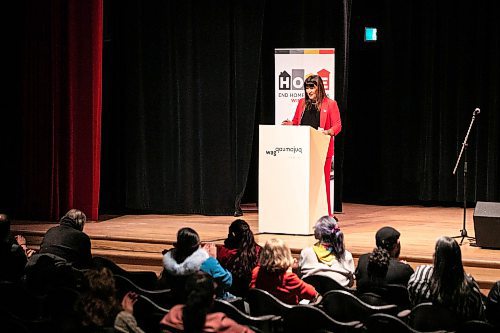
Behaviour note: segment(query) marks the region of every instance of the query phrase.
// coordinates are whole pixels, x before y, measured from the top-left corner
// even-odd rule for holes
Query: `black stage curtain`
[[[259,124],[274,124],[274,74],[274,48],[335,48],[335,98],[338,103],[342,120],[344,125],[347,118],[347,108],[348,74],[350,14],[352,0],[344,0],[330,1],[326,0],[313,2],[307,1],[268,1],[265,13],[262,52],[262,70],[260,82],[258,120]],[[342,211],[342,194],[344,147],[344,128],[341,133],[335,140],[335,196],[334,211]],[[254,177],[249,180],[249,189],[257,189],[257,159],[254,155],[252,167]],[[290,119],[294,116],[295,109],[290,111]],[[257,155],[257,144],[254,148],[254,154]]]
[[[179,213],[219,215],[233,214],[244,192],[251,158],[259,78],[264,7],[264,1],[110,1],[105,1],[103,146],[102,163],[101,212],[148,211]]]
[[[499,154],[500,31],[495,2],[355,0],[317,1],[172,1],[105,0],[104,36],[101,186],[100,213],[145,212],[232,214],[241,202],[257,202],[257,156],[258,124],[271,124],[274,117],[274,47],[336,47],[336,97],[341,109],[344,130],[336,143],[336,182],[337,200],[369,203],[419,203],[460,205],[463,199],[462,163],[456,176],[451,175],[474,109],[479,106],[481,111],[471,132],[468,148],[468,200],[500,201]],[[24,157],[22,147],[31,136],[22,129],[27,116],[20,111],[26,96],[24,77],[43,77],[48,67],[26,68],[22,63],[35,55],[23,52],[27,32],[36,41],[36,33],[26,16],[25,2],[6,2],[6,11],[13,20],[5,20],[3,34],[8,45],[6,73],[9,84],[5,89],[4,110],[1,114],[0,149],[4,160],[0,168],[1,181],[0,204],[1,211],[12,212],[23,193],[38,193],[37,187],[20,190]],[[363,43],[364,26],[379,27],[379,42]],[[35,173],[32,184],[43,181],[43,173]],[[45,96],[43,87],[29,94]],[[342,209],[337,201],[335,210]]]
[[[150,211],[178,213],[229,214],[237,210],[240,202],[257,202],[257,158],[258,124],[272,124],[274,119],[274,47],[336,47],[336,97],[341,109],[343,132],[336,142],[336,211],[341,210],[341,201],[396,204],[403,203],[446,204],[459,205],[463,199],[462,165],[454,177],[452,171],[474,109],[479,106],[482,110],[468,140],[468,200],[500,201],[499,185],[499,64],[499,25],[492,2],[462,4],[450,1],[391,1],[387,0],[301,1],[251,1],[185,2],[179,3],[130,1],[122,2],[107,0],[105,4],[104,89],[101,212]],[[379,42],[363,43],[363,28],[372,25],[379,29]]]
[[[101,213],[114,213],[128,211],[145,212],[150,211],[176,213],[231,214],[238,210],[244,193],[246,202],[257,202],[257,160],[258,124],[274,123],[274,47],[314,48],[336,47],[336,96],[343,113],[345,94],[344,72],[347,41],[344,20],[350,1],[318,1],[312,7],[310,2],[268,1],[185,1],[181,2],[159,1],[107,1],[105,5],[103,133],[101,191]],[[342,141],[338,138],[336,162],[341,167]],[[337,181],[341,182],[341,172]]]
[[[9,14],[9,16],[15,20],[0,20],[0,29],[5,51],[3,53],[5,66],[3,74],[5,83],[2,89],[2,93],[0,117],[0,152],[2,159],[0,166],[0,185],[2,189],[0,192],[0,212],[14,216],[16,209],[16,198],[19,186],[21,159],[22,121],[21,113],[22,89],[21,90],[22,82],[19,78],[22,71],[24,25],[22,20],[25,9],[24,3],[20,1],[11,1],[5,3],[2,8],[4,12]]]
[[[358,0],[353,2],[350,63],[349,118],[345,126],[344,199],[357,202],[446,204],[459,205],[463,200],[463,163],[454,177],[452,172],[475,108],[479,107],[481,111],[470,134],[467,151],[468,169],[467,175],[468,201],[500,201],[499,153],[500,111],[499,99],[500,87],[500,46],[498,13],[494,1],[467,2],[445,1],[389,1]],[[379,28],[379,41],[375,43],[363,43],[363,30],[366,25]]]

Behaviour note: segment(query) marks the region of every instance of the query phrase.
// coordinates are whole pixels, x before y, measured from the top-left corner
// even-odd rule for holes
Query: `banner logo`
[[[292,74],[290,75],[285,69],[280,73],[278,77],[278,86],[279,90],[302,90],[305,78],[304,72],[305,73],[304,69],[292,69]],[[325,90],[330,90],[330,71],[324,69],[319,70],[316,74],[322,78]]]
[[[275,106],[275,125],[281,124],[283,120],[292,118],[295,111],[299,100],[304,97],[304,81],[309,75],[318,74],[322,79],[328,98],[335,99],[335,49],[331,48],[321,48],[317,49],[303,48],[292,48],[288,49],[278,48],[275,51],[274,84]]]

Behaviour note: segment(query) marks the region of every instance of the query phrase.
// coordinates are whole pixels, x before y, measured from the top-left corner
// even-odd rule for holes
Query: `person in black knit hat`
[[[364,254],[360,256],[355,273],[356,279],[356,288],[362,292],[369,292],[381,287],[385,284],[398,284],[406,286],[410,277],[414,272],[410,265],[403,261],[399,260],[401,245],[399,239],[401,233],[389,225],[378,230],[375,236],[377,249],[376,247],[371,253]]]

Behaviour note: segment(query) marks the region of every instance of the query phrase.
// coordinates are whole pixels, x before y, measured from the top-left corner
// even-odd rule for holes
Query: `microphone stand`
[[[466,219],[467,197],[467,166],[468,168],[467,154],[468,138],[476,116],[480,113],[480,109],[476,108],[473,113],[471,121],[463,143],[462,142],[462,147],[458,157],[453,171],[453,175],[455,175],[460,161],[463,153],[464,157],[463,180],[463,226],[460,232],[460,236],[454,236],[451,238],[461,238],[460,244],[461,246],[465,238],[469,240],[475,240],[475,238],[468,236],[466,228]]]

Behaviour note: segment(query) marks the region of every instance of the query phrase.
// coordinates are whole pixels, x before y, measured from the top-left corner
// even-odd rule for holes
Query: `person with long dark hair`
[[[254,236],[247,222],[241,219],[237,219],[230,224],[228,236],[221,247],[217,251],[217,258],[223,267],[227,269],[232,273],[233,279],[233,283],[230,289],[231,293],[237,296],[245,296],[248,290],[253,268],[257,266],[258,262],[258,258],[261,248],[255,241]]]
[[[340,133],[342,127],[339,109],[336,101],[329,98],[326,93],[322,79],[319,75],[310,75],[304,81],[304,87],[305,97],[299,100],[293,120],[286,120],[281,123],[284,125],[301,125],[310,126],[318,130],[322,130],[323,133],[331,137],[329,146],[324,166],[325,179],[328,208],[328,215],[332,215],[333,211],[331,208],[330,197],[330,173],[332,165],[332,161],[334,154],[334,137]]]
[[[311,275],[322,275],[330,277],[344,286],[352,286],[354,279],[353,275],[354,269],[354,261],[351,253],[345,249],[344,236],[337,221],[334,217],[326,216],[322,216],[316,223],[314,227],[314,234],[318,242],[311,247],[304,248],[301,252],[299,260],[299,265],[300,273],[303,277]]]
[[[164,268],[160,280],[161,287],[171,287],[176,294],[175,297],[179,303],[183,303],[184,299],[183,290],[188,276],[199,271],[205,272],[214,278],[217,284],[217,296],[220,298],[225,298],[229,288],[232,283],[232,274],[220,265],[213,250],[214,245],[212,244],[202,247],[198,233],[190,228],[186,227],[180,229],[177,234],[177,240],[172,250],[166,252],[163,257],[163,264]]]
[[[175,305],[164,317],[161,321],[161,324],[166,326],[163,331],[169,332],[169,328],[189,333],[216,332],[224,332],[228,333],[235,332],[250,333],[254,331],[245,326],[238,324],[221,312],[212,312],[211,310],[213,305],[215,293],[214,280],[208,275],[202,272],[198,272],[190,276],[186,282],[185,291],[187,297],[184,305]]]
[[[483,319],[485,306],[484,305],[479,287],[475,280],[470,275],[466,274],[463,267],[460,247],[454,238],[443,236],[438,239],[435,246],[434,261],[433,265],[425,265],[419,266],[411,277],[408,283],[408,292],[413,306],[423,302],[431,302],[442,305],[453,311],[466,320]]]

